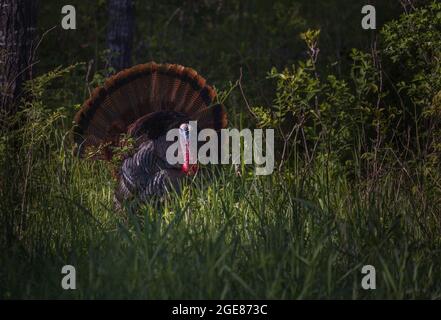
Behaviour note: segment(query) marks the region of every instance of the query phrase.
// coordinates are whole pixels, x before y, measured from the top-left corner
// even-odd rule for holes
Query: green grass
[[[307,168],[298,161],[291,161],[285,171],[265,177],[256,177],[248,167],[239,178],[229,166],[206,168],[192,181],[187,181],[182,195],[171,195],[160,209],[146,206],[137,212],[129,212],[126,216],[114,211],[112,204],[113,181],[104,163],[79,160],[71,156],[64,131],[56,129],[49,135],[21,148],[17,154],[2,157],[0,269],[0,298],[108,298],[165,299],[173,298],[244,299],[253,298],[284,299],[333,298],[366,299],[441,298],[441,238],[439,189],[431,189],[422,182],[417,188],[400,173],[391,171],[375,181],[349,177],[318,163]],[[367,292],[361,288],[361,269],[366,263],[376,267],[378,289]],[[67,264],[75,265],[77,275],[77,290],[67,291],[61,289],[61,267]]]

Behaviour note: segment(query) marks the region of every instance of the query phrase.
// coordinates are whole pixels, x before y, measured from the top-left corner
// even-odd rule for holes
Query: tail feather
[[[205,128],[212,128],[218,130],[225,128],[227,125],[227,114],[225,108],[222,104],[218,104],[208,107],[202,108],[194,114],[194,119],[198,121],[198,128],[204,129]]]
[[[153,62],[139,65],[122,71],[108,79],[103,86],[94,90],[89,100],[86,101],[75,117],[74,140],[78,147],[78,152],[81,157],[88,146],[98,146],[102,144],[115,144],[122,133],[127,133],[128,128],[138,120],[149,114],[153,114],[159,111],[172,111],[184,114],[191,120],[200,120],[202,127],[211,127],[217,129],[225,127],[227,123],[225,107],[219,104],[213,105],[217,94],[195,70],[174,64],[157,64]]]

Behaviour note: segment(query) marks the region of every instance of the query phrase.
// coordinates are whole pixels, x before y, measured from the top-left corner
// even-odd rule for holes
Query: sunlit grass
[[[435,223],[440,211],[435,205],[426,204],[404,184],[398,190],[392,175],[377,182],[375,192],[366,193],[364,185],[333,174],[326,185],[325,170],[319,164],[309,169],[306,175],[276,173],[267,177],[255,177],[249,167],[239,178],[229,166],[204,168],[193,181],[188,181],[181,195],[171,195],[160,207],[144,206],[136,212],[129,210],[123,214],[114,210],[112,202],[113,183],[105,163],[76,160],[68,152],[55,155],[50,152],[44,162],[44,169],[36,174],[32,193],[26,201],[27,226],[18,240],[7,247],[2,242],[0,289],[2,298],[238,298],[281,298],[285,299],[318,298],[440,298],[440,226]],[[77,272],[77,290],[67,292],[61,288],[61,267],[66,264],[75,265]],[[377,272],[377,290],[366,291],[361,288],[361,267],[366,264],[375,265]]]

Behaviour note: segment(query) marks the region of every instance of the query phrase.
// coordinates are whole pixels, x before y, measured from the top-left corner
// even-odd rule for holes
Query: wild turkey
[[[169,129],[178,128],[188,143],[189,121],[196,120],[198,129],[211,128],[219,130],[227,126],[227,116],[224,106],[215,102],[216,93],[195,70],[178,65],[150,63],[139,65],[122,71],[108,79],[103,86],[96,89],[75,116],[74,141],[76,145],[75,151],[80,158],[94,151],[91,157],[95,159],[111,160],[114,155],[115,147],[121,146],[127,139],[120,138],[126,136],[133,138],[135,147],[133,153],[125,157],[116,173],[118,184],[115,194],[115,199],[118,206],[128,199],[133,197],[147,203],[152,198],[161,197],[172,188],[177,188],[181,179],[187,174],[194,174],[194,169],[188,162],[189,145],[182,145],[182,152],[187,155],[183,164],[171,165],[166,158],[166,151],[172,142],[166,141],[165,136]]]

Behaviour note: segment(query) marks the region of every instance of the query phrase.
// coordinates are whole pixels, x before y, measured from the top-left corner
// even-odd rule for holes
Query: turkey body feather
[[[115,198],[119,204],[132,198],[136,198],[144,202],[148,201],[151,198],[160,198],[172,188],[179,192],[179,182],[184,174],[180,169],[170,164],[159,156],[157,148],[163,148],[166,146],[158,146],[161,144],[166,145],[162,137],[155,141],[151,140],[147,142],[142,143],[134,155],[125,159],[122,164],[118,183],[118,187],[115,193]]]
[[[115,148],[121,145],[123,136],[133,137],[135,144],[135,152],[124,159],[117,173],[118,185],[114,195],[118,204],[134,197],[144,202],[156,197],[161,197],[173,189],[179,191],[180,181],[186,172],[178,165],[172,165],[167,162],[166,151],[172,142],[166,141],[165,136],[169,129],[179,128],[191,121],[197,121],[198,129],[211,128],[217,130],[227,127],[227,118],[225,106],[214,102],[216,95],[214,89],[206,84],[206,80],[199,75],[193,69],[171,64],[158,64],[151,62],[124,70],[107,80],[103,86],[96,89],[75,116],[74,122],[73,139],[75,143],[75,152],[79,157],[106,160],[112,159]]]

